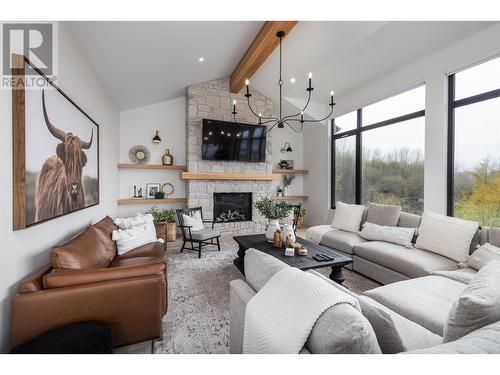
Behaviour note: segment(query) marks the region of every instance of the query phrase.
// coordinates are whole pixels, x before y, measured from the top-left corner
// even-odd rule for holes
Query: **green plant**
[[[306,213],[306,209],[303,207],[301,207],[299,215],[299,219],[303,219],[304,218]]]
[[[288,216],[292,210],[293,206],[283,201],[279,202],[275,202],[270,198],[265,197],[258,201],[253,204],[261,214],[265,217],[270,220],[279,220],[284,218]]]
[[[150,210],[146,211],[147,214],[151,214],[153,217],[153,221],[156,223],[165,223],[163,222],[171,223],[175,223],[176,221],[176,217],[175,210],[173,209],[169,209],[159,210],[157,206],[153,206]]]
[[[165,197],[165,193],[163,192],[156,192],[154,198],[157,199],[164,199]]]

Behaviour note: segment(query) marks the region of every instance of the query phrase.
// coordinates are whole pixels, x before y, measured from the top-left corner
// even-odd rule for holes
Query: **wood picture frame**
[[[87,208],[100,204],[99,137],[99,125],[25,56],[12,53],[12,83],[13,185],[13,230],[21,230]],[[32,139],[29,131],[34,124],[46,124],[46,129],[37,131],[46,133],[45,137],[53,137],[51,144],[43,144],[43,137],[40,138],[40,147],[33,152],[43,156],[37,163],[43,163],[40,171],[27,171],[33,158],[30,152]],[[44,86],[26,86],[35,79],[27,81],[25,72],[28,65],[37,73],[36,80],[43,80]],[[90,140],[79,138],[80,134],[73,134],[72,130],[79,129],[91,126]],[[64,118],[68,117],[68,124],[53,124],[54,119]],[[42,183],[48,187],[45,197],[40,194]],[[46,106],[45,91],[52,102],[52,106]],[[68,166],[77,164],[77,168],[68,173]],[[42,98],[41,102],[36,101],[36,108],[31,107],[38,96]],[[54,142],[58,142],[56,149],[52,148]],[[83,175],[90,169],[90,175]],[[73,142],[69,148],[68,142]],[[46,160],[44,154],[49,155]],[[48,168],[51,173],[46,174]],[[40,94],[35,90],[41,90]],[[44,206],[43,202],[49,202]],[[52,163],[47,164],[51,159]]]

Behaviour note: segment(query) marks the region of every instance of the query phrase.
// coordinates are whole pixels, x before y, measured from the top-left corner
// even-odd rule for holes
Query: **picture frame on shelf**
[[[145,198],[155,198],[156,193],[160,192],[161,190],[161,184],[159,183],[147,183],[146,186],[146,191]]]

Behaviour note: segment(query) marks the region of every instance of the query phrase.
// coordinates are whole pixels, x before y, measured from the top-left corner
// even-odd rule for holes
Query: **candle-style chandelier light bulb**
[[[282,128],[286,125],[296,132],[302,131],[305,123],[320,123],[328,119],[333,113],[333,107],[335,104],[333,101],[333,96],[334,92],[330,90],[330,113],[324,118],[317,120],[304,120],[304,113],[310,102],[313,90],[312,81],[312,72],[308,72],[308,86],[306,90],[308,93],[308,97],[305,105],[300,112],[290,115],[283,115],[283,98],[282,89],[284,82],[282,78],[282,41],[285,35],[285,31],[279,31],[276,35],[279,39],[279,78],[278,82],[279,92],[279,117],[262,117],[262,113],[256,113],[250,103],[250,99],[251,95],[249,89],[249,79],[245,79],[246,93],[244,96],[246,97],[248,106],[252,114],[258,118],[258,125],[267,125],[268,127],[266,133],[271,131],[275,127]],[[233,100],[233,109],[232,113],[235,122],[238,123],[236,116],[236,100]],[[298,128],[292,125],[294,122],[299,124]]]

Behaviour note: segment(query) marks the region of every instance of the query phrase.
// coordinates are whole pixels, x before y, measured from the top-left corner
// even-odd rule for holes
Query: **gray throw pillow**
[[[488,229],[488,238],[489,238],[488,242],[493,245],[499,247],[500,247],[500,228],[499,228],[492,227]]]
[[[401,207],[396,205],[388,205],[382,204],[370,203],[367,212],[366,221],[372,223],[377,224],[383,226],[397,226],[399,219],[401,211]]]
[[[500,261],[494,260],[482,267],[452,307],[449,313],[447,321],[444,328],[444,342],[454,341],[475,330],[500,320]]]

